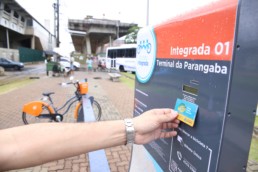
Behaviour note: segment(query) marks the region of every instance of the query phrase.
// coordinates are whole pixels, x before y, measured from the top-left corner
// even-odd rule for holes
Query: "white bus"
[[[111,69],[120,70],[118,71],[124,72],[128,72],[126,71],[133,72],[133,74],[136,70],[136,53],[137,45],[135,44],[125,44],[118,47],[111,47],[107,48],[106,53],[106,68],[110,70]]]

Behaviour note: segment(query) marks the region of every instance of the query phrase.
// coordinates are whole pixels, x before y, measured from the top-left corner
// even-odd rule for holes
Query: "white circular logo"
[[[148,82],[151,77],[155,66],[156,56],[156,40],[153,28],[151,27],[145,27],[138,32],[137,39],[137,46],[136,65],[136,76],[139,82],[144,83]]]

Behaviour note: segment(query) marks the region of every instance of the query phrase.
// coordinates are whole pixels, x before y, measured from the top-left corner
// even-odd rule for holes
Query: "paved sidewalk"
[[[61,105],[64,101],[67,98],[73,94],[74,88],[71,86],[61,89],[59,83],[67,81],[67,78],[59,77],[49,77],[42,75],[40,79],[36,80],[31,84],[5,94],[0,95],[0,129],[1,129],[23,125],[21,117],[21,112],[23,104],[33,100],[40,100],[42,92],[53,91],[56,93],[53,95],[54,101],[57,105]],[[89,86],[89,94],[94,95],[95,99],[99,102],[102,108],[102,120],[110,120],[123,119],[127,117],[132,117],[133,109],[134,90],[129,88],[124,84],[120,82],[111,82],[107,73],[101,72],[93,72],[90,74],[80,71],[75,73],[75,79],[82,80],[80,79],[88,78]],[[24,171],[28,172],[59,171],[75,172],[80,171],[89,171],[88,155],[86,153],[82,155],[52,162],[32,168],[17,170],[12,170],[20,172]],[[117,146],[109,149],[105,149],[111,171],[112,172],[123,172],[128,171],[129,164],[131,153],[130,148],[126,146]],[[71,113],[65,117],[65,122],[74,122]],[[93,78],[97,77],[97,79]]]

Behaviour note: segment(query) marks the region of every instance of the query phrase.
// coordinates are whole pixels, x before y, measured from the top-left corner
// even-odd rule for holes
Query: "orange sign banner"
[[[192,12],[187,13],[170,20],[164,24],[155,27],[155,31],[157,43],[157,58],[189,59],[204,60],[212,60],[231,61],[233,52],[235,29],[236,21],[236,17],[238,2],[237,0],[229,0],[233,2],[229,3],[224,1],[218,1],[214,3],[208,5]]]

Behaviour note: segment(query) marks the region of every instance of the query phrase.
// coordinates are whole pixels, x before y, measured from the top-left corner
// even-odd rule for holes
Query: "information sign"
[[[250,39],[253,38],[255,45],[258,41],[257,24],[252,23],[253,29],[242,23],[249,17],[247,13],[257,16],[254,9],[258,8],[258,3],[242,1],[241,7],[238,0],[217,0],[193,10],[181,14],[162,24],[152,27],[145,27],[139,31],[137,39],[138,49],[137,47],[135,101],[134,116],[137,116],[150,109],[157,108],[173,108],[179,112],[179,119],[182,121],[178,129],[178,135],[171,139],[160,139],[144,145],[144,151],[139,151],[139,147],[133,149],[131,172],[138,163],[133,159],[141,156],[136,152],[146,152],[146,158],[153,162],[153,171],[187,172],[224,171],[242,171],[246,165],[251,137],[258,96],[258,59],[253,56],[257,51],[248,43],[241,49],[238,38],[248,42],[244,37],[248,34]],[[235,143],[239,133],[241,137],[241,144]],[[249,28],[249,33],[244,33],[243,28]],[[241,52],[250,53],[248,57]],[[236,99],[240,92],[242,96]],[[246,121],[245,126],[240,123]],[[227,162],[222,160],[230,158]],[[255,92],[252,96],[249,92]],[[239,129],[240,124],[243,128]],[[253,32],[257,33],[255,37]],[[237,160],[232,160],[237,157]]]

